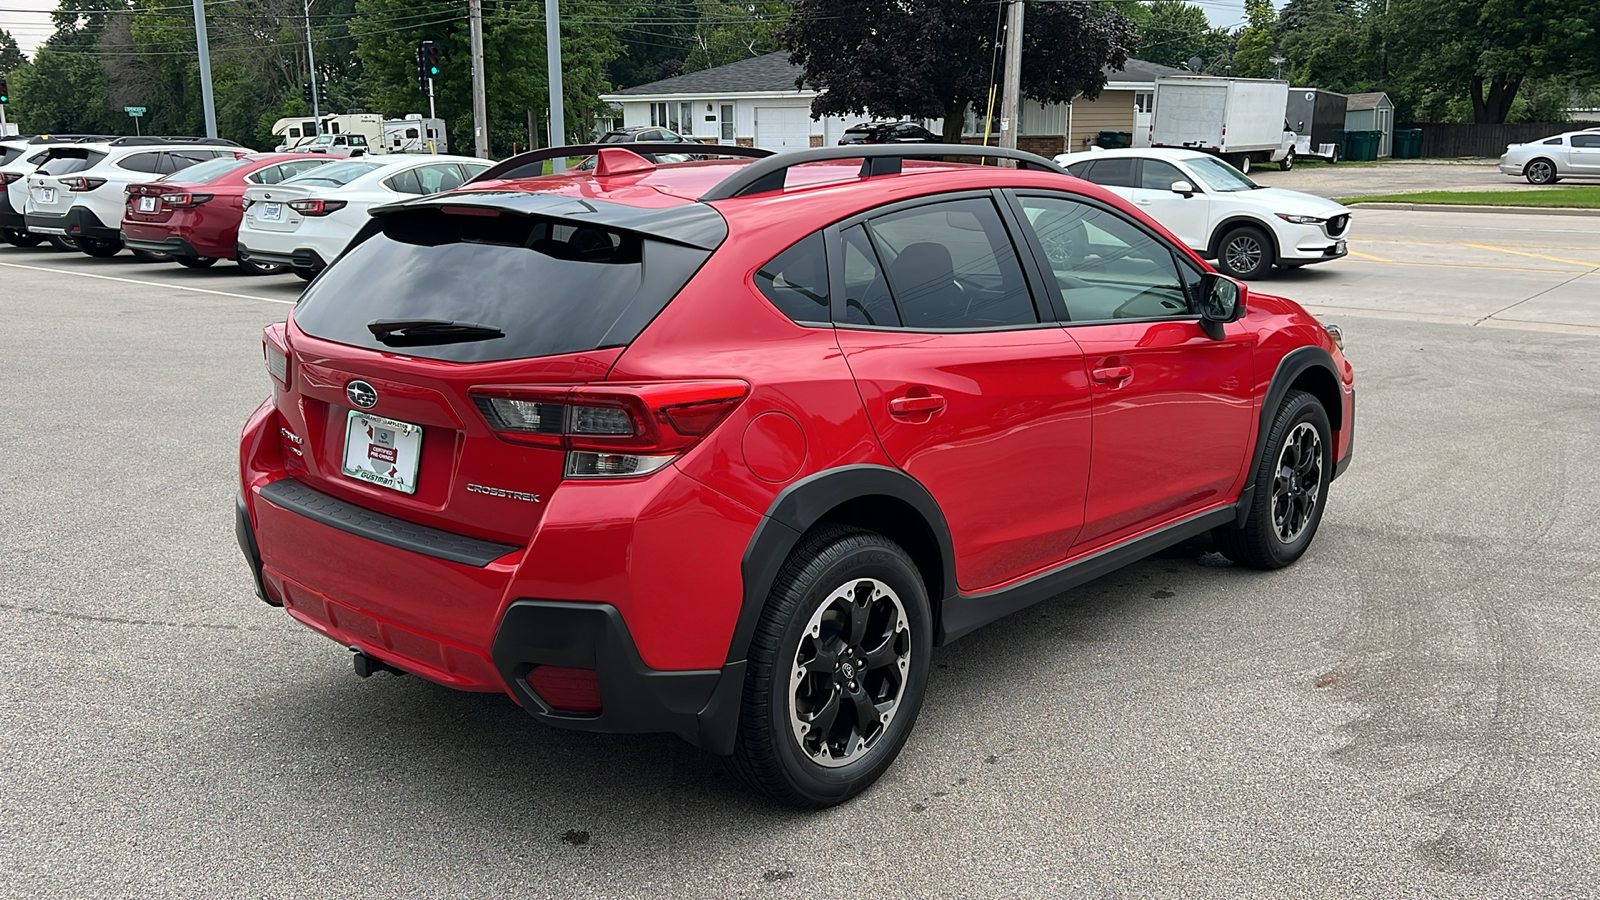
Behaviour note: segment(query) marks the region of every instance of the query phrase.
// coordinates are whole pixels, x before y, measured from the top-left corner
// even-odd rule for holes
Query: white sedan
[[[1591,128],[1586,130],[1570,132],[1529,143],[1509,145],[1499,161],[1498,170],[1504,175],[1524,177],[1529,183],[1536,185],[1550,185],[1565,177],[1600,177],[1600,129]]]
[[[1054,159],[1072,174],[1100,185],[1130,201],[1203,257],[1215,260],[1219,270],[1233,277],[1251,279],[1265,276],[1274,265],[1289,268],[1345,257],[1351,217],[1348,209],[1335,201],[1299,192],[1262,186],[1218,158],[1195,151],[1165,148],[1134,148],[1061,154]]]
[[[249,187],[244,194],[245,211],[239,233],[237,259],[288,266],[299,276],[309,281],[343,252],[368,219],[368,210],[373,206],[454,189],[489,168],[493,163],[476,158],[434,155],[391,155],[356,158],[327,164],[277,184]]]

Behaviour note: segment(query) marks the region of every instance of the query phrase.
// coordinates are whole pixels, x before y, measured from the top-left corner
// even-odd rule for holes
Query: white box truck
[[[1289,89],[1287,81],[1201,76],[1169,76],[1156,79],[1150,145],[1156,147],[1188,148],[1217,155],[1247,173],[1252,163],[1280,162],[1293,150],[1295,135],[1285,129],[1285,112]]]

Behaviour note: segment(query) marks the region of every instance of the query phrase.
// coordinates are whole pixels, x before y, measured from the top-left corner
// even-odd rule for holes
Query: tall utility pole
[[[487,159],[489,155],[489,139],[487,115],[482,22],[482,0],[469,0],[470,46],[471,59],[475,156]]]
[[[566,138],[564,128],[564,97],[562,74],[558,0],[545,0],[550,119],[550,138],[553,146],[565,146]],[[556,173],[565,172],[566,158],[557,158],[552,161],[552,171]]]
[[[315,132],[317,137],[322,134],[322,124],[320,120],[320,114],[311,27],[309,7],[310,0],[305,0],[304,6],[305,12],[305,23],[308,63]]]
[[[204,0],[193,0],[193,5],[197,40],[206,136],[213,139],[218,138],[209,53],[208,38],[204,8]]]
[[[1010,5],[1006,31],[1005,62],[1001,110],[1001,129],[999,146],[1016,150],[1019,121],[1020,76],[1024,19],[1024,0],[1008,0]]]

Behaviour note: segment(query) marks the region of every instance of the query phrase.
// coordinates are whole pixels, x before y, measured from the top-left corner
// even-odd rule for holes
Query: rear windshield
[[[72,148],[64,148],[50,151],[50,157],[37,170],[40,175],[56,176],[69,174],[90,168],[107,156],[104,152]]]
[[[382,162],[347,161],[319,167],[287,180],[283,183],[317,186],[343,186],[382,166]]]
[[[158,181],[177,180],[198,184],[208,182],[252,163],[249,158],[236,158],[229,156],[198,163],[189,167],[162,177]]]
[[[483,362],[580,352],[631,343],[682,287],[711,253],[587,223],[503,213],[495,216],[449,215],[427,208],[385,216],[381,231],[352,249],[312,284],[292,313],[297,326],[316,337],[373,350],[393,351],[374,337],[367,326],[377,320],[436,320],[485,326],[502,331],[504,336],[483,340],[404,348],[405,355],[459,362]]]

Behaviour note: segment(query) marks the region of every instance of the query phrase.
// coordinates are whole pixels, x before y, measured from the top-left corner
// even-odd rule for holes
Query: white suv
[[[1349,209],[1334,201],[1304,193],[1259,185],[1225,162],[1202,152],[1165,148],[1135,148],[1061,154],[1054,159],[1072,174],[1097,184],[1130,201],[1203,257],[1214,260],[1221,271],[1236,278],[1251,279],[1267,276],[1273,266],[1293,268],[1346,256],[1351,215]]]
[[[32,247],[49,238],[58,249],[76,250],[76,243],[64,236],[31,234],[26,228],[24,213],[28,187],[26,177],[48,158],[52,146],[110,141],[113,137],[86,135],[51,135],[7,138],[0,141],[0,239],[19,247]]]
[[[125,188],[132,183],[148,181],[210,159],[247,154],[248,150],[230,141],[192,138],[120,137],[105,142],[53,147],[38,168],[26,177],[27,191],[24,213],[26,230],[33,234],[66,236],[75,239],[80,249],[92,256],[111,257],[123,248],[120,226],[125,204]],[[142,256],[159,258],[161,254],[138,253]]]

